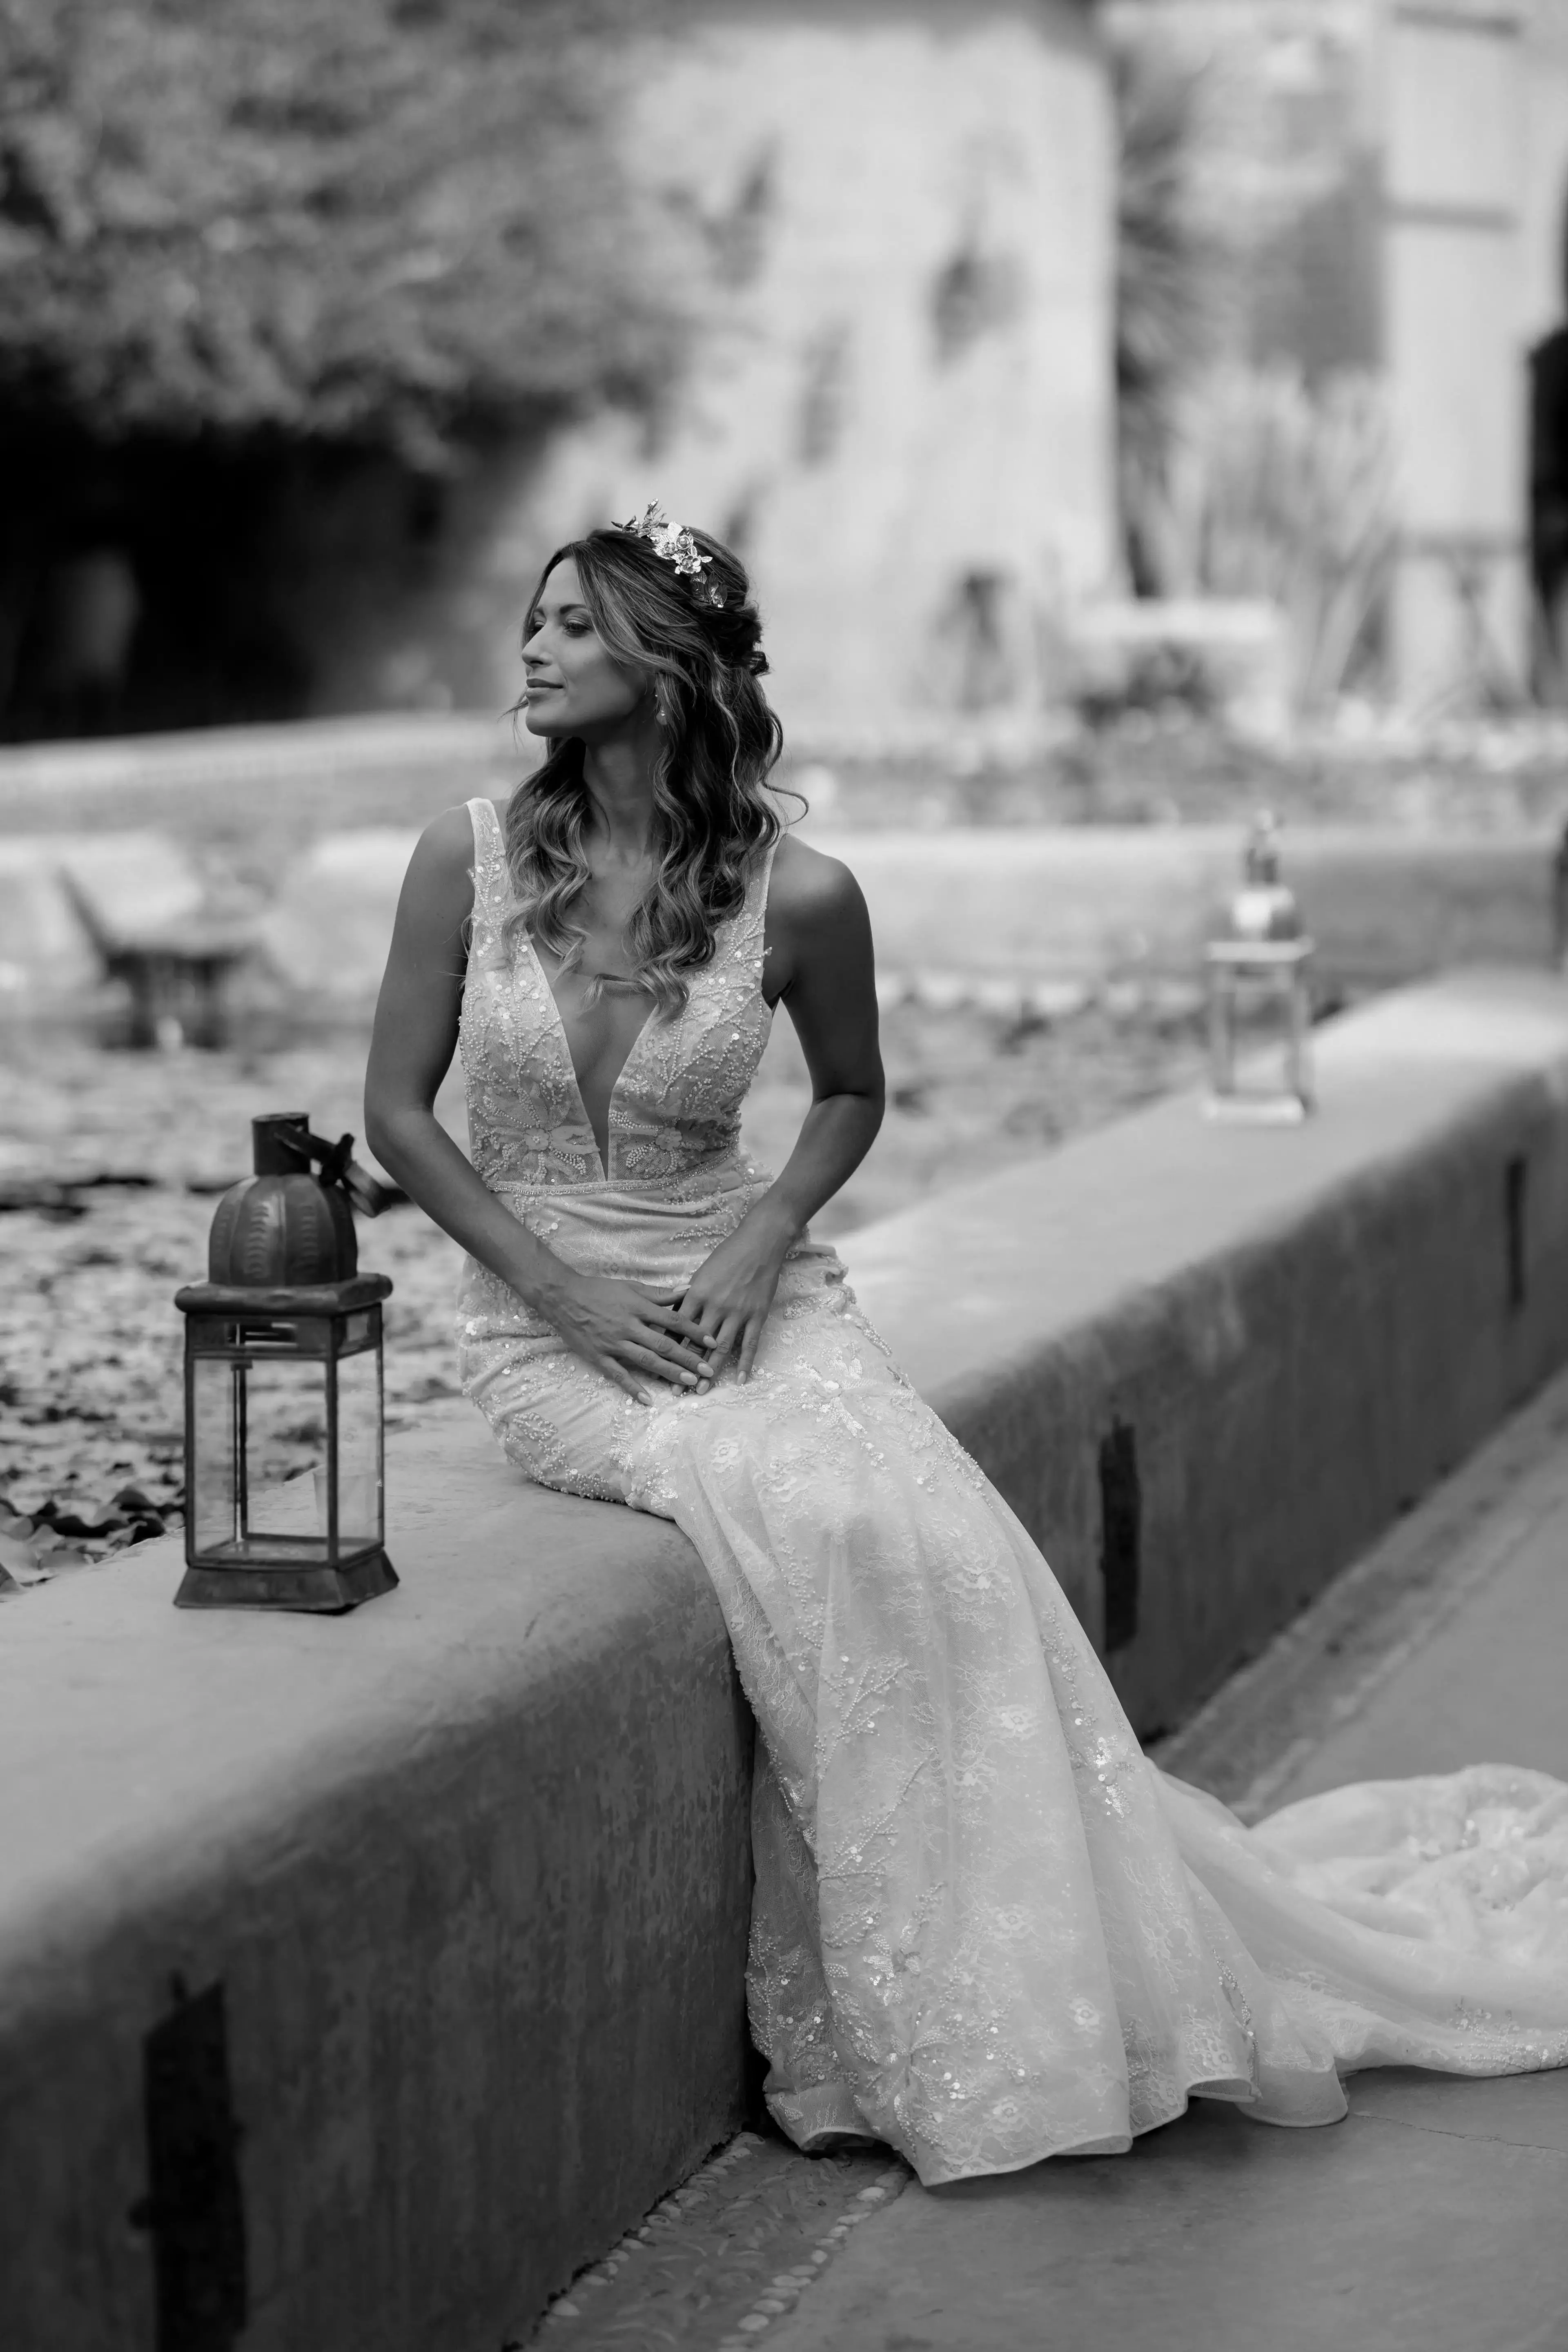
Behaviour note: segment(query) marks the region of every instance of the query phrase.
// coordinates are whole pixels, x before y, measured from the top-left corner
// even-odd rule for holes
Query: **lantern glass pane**
[[[191,1515],[193,1544],[197,1552],[207,1552],[234,1543],[239,1531],[237,1512],[237,1382],[245,1377],[226,1360],[198,1356],[191,1363],[191,1460],[187,1507]]]
[[[1296,1034],[1290,982],[1263,981],[1244,982],[1238,992],[1239,1045],[1247,1058],[1237,1090],[1245,1095],[1269,1096],[1295,1091],[1297,1077],[1292,1056]]]
[[[293,1479],[309,1467],[327,1460],[327,1367],[318,1360],[297,1360],[281,1356],[274,1364],[249,1364],[245,1374],[245,1480],[249,1496],[249,1532],[251,1538],[270,1534],[300,1536],[293,1498],[284,1495],[284,1479]]]
[[[1311,1103],[1310,1031],[1312,1001],[1302,964],[1252,965],[1231,956],[1217,963],[1211,950],[1209,1042],[1210,1045],[1211,1108],[1225,1115],[1292,1123],[1307,1114]]]
[[[375,1346],[380,1336],[381,1319],[379,1306],[374,1306],[343,1318],[338,1340],[339,1355],[357,1352]]]
[[[338,1363],[339,1547],[341,1552],[383,1541],[382,1369],[379,1350],[356,1354]]]

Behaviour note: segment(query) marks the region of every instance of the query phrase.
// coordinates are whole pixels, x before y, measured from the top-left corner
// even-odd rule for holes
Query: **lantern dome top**
[[[1244,854],[1244,882],[1229,901],[1222,936],[1234,942],[1273,943],[1300,940],[1303,931],[1300,910],[1294,893],[1281,878],[1278,821],[1270,811],[1263,811],[1253,820]]]
[[[228,1287],[276,1289],[336,1284],[352,1279],[357,1274],[357,1241],[350,1202],[340,1181],[348,1165],[352,1137],[332,1147],[311,1136],[306,1114],[274,1114],[252,1120],[255,1173],[234,1186],[220,1200],[210,1233],[208,1282]],[[316,1160],[323,1163],[321,1180],[312,1171]]]

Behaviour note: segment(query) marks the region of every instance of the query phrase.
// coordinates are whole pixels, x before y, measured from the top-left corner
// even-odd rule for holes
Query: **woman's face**
[[[567,558],[552,569],[526,623],[522,656],[525,670],[526,727],[540,737],[577,737],[591,740],[619,731],[636,713],[649,693],[646,675],[614,659],[596,633],[574,561]]]

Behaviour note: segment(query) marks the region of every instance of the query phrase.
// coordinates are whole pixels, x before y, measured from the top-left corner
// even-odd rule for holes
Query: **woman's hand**
[[[535,1303],[572,1350],[645,1406],[654,1402],[646,1383],[649,1375],[689,1390],[707,1382],[707,1341],[694,1319],[679,1308],[679,1289],[650,1287],[615,1277],[573,1275]]]
[[[693,1276],[680,1302],[685,1318],[701,1334],[710,1349],[700,1393],[731,1359],[737,1361],[741,1381],[748,1381],[793,1235],[754,1210],[736,1232],[716,1248]]]

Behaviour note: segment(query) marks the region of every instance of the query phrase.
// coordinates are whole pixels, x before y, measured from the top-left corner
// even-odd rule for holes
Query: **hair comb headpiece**
[[[671,523],[658,502],[650,500],[640,519],[634,519],[615,527],[648,542],[657,555],[672,565],[677,572],[690,579],[698,600],[721,609],[725,604],[723,594],[715,584],[705,582],[701,574],[713,560],[699,551],[690,529]]]

